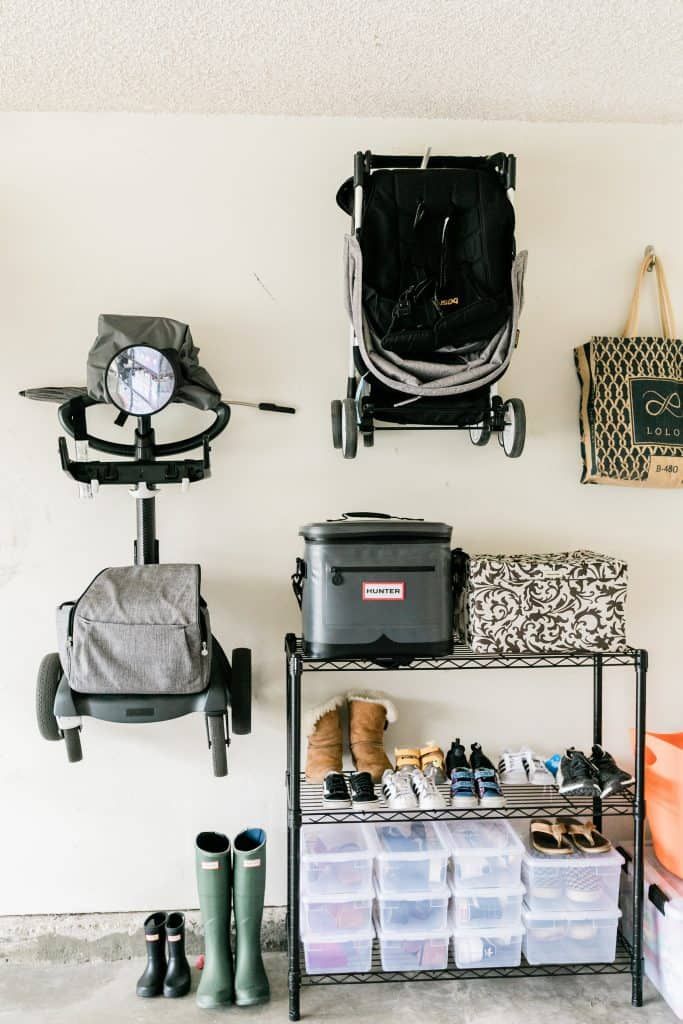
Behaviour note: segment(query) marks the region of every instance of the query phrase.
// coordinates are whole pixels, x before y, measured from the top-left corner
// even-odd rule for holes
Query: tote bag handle
[[[648,247],[645,251],[639,270],[636,284],[631,302],[627,320],[621,335],[626,338],[636,336],[640,314],[640,302],[642,286],[646,272],[654,268],[657,282],[658,301],[663,337],[668,339],[675,338],[675,324],[671,300],[663,265],[660,257],[656,256],[653,247]]]

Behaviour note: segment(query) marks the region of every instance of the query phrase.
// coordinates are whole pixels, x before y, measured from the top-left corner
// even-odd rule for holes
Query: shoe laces
[[[509,772],[526,771],[524,760],[524,752],[520,751],[516,752],[505,751],[502,755],[502,760],[506,771]]]
[[[433,778],[428,776],[419,769],[415,769],[411,775],[412,788],[418,796],[432,796],[438,793],[436,785]]]
[[[404,770],[400,770],[392,773],[391,777],[387,780],[389,787],[395,796],[404,796],[412,794],[412,790],[410,773]]]
[[[374,795],[374,786],[370,774],[366,772],[359,772],[351,776],[351,786],[353,794],[357,797],[366,798]]]
[[[344,776],[336,772],[327,775],[324,782],[325,790],[332,796],[348,796],[348,792]]]

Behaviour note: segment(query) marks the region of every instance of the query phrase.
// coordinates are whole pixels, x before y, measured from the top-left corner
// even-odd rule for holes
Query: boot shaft
[[[234,997],[232,956],[230,944],[231,870],[230,842],[224,834],[204,831],[197,836],[195,856],[199,902],[204,931],[205,963],[197,993],[197,1002],[200,1007],[210,1009],[231,1003]]]
[[[397,718],[393,702],[379,694],[360,694],[348,693],[349,717],[349,737],[352,756],[354,765],[358,771],[366,771],[370,773],[374,782],[380,782],[383,771],[392,766],[384,750],[384,732],[388,724]]]
[[[245,1006],[266,1002],[270,995],[269,982],[264,968],[261,951],[261,929],[265,891],[266,869],[266,832],[259,828],[252,828],[244,831],[235,838],[233,846],[233,882],[236,937],[235,972],[235,997],[238,1005]]]
[[[304,729],[308,742],[306,768],[306,776],[309,782],[321,782],[328,771],[340,771],[342,767],[343,739],[341,713],[344,697],[340,695],[333,698],[325,704],[313,709],[307,714]]]

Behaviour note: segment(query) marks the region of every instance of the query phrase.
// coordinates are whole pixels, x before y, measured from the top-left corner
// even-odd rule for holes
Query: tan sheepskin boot
[[[347,695],[349,711],[349,736],[353,762],[357,771],[366,771],[370,773],[375,783],[379,782],[384,771],[392,766],[384,750],[383,737],[387,725],[398,720],[395,705],[385,695],[372,691],[350,691]]]
[[[304,730],[308,740],[306,764],[306,780],[312,783],[320,783],[329,771],[342,771],[343,736],[340,710],[345,700],[345,695],[337,695],[324,704],[307,711],[304,721]]]

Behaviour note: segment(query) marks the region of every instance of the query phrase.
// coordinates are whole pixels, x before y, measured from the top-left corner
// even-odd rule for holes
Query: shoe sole
[[[627,779],[621,780],[616,780],[612,783],[608,783],[601,792],[601,798],[604,799],[614,794],[635,784],[635,780],[632,776]]]
[[[502,797],[490,797],[479,800],[479,806],[485,808],[502,808],[506,806],[506,802],[505,797],[501,796]]]
[[[403,800],[394,800],[386,799],[387,805],[391,810],[399,811],[420,810],[417,801],[411,802],[407,802]]]
[[[351,804],[353,810],[370,810],[376,807],[380,803],[379,798],[375,798],[374,800],[356,801],[352,799]]]
[[[439,801],[429,800],[431,801],[424,801],[419,803],[419,810],[430,811],[434,811],[439,810],[446,809],[446,805],[443,800]]]
[[[601,792],[599,788],[585,783],[575,783],[567,785],[560,784],[558,790],[561,795],[577,795],[589,797],[597,797],[601,796]]]
[[[327,809],[332,810],[351,809],[351,800],[336,800],[323,798],[321,802],[322,806]]]
[[[472,809],[478,807],[479,803],[476,797],[451,797],[451,807],[458,809]]]

